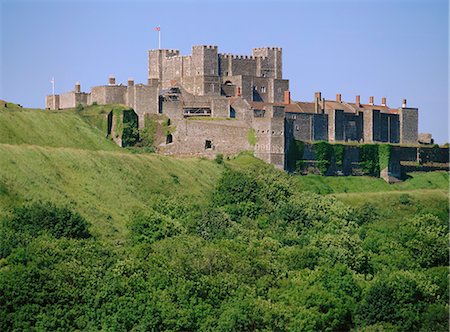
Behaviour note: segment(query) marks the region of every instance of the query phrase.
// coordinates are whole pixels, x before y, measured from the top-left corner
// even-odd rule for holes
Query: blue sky
[[[106,83],[109,74],[115,74],[117,82],[126,83],[127,77],[133,77],[136,82],[145,82],[147,75],[147,49],[158,47],[157,34],[153,29],[158,23],[161,27],[163,48],[179,49],[182,54],[190,54],[192,45],[209,44],[219,45],[219,52],[249,55],[253,47],[278,46],[283,48],[283,77],[289,79],[292,99],[311,101],[315,91],[321,91],[325,98],[334,100],[336,93],[341,93],[344,100],[353,101],[358,93],[364,103],[373,95],[376,103],[381,103],[381,97],[387,97],[388,106],[398,107],[404,97],[410,106],[419,108],[419,132],[432,132],[437,142],[448,142],[448,42],[448,2],[443,0],[407,0],[313,1],[114,1],[41,1],[1,0],[1,67],[0,98],[29,107],[44,107],[44,96],[51,93],[50,79],[55,76],[57,93],[72,90],[76,81],[81,81],[82,90]]]

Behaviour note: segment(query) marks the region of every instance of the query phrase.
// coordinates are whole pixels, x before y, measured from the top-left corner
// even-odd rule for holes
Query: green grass
[[[102,116],[99,110],[100,106],[88,108],[86,111],[79,112],[85,114],[85,118],[90,118],[92,123],[89,123],[73,110],[55,111],[32,109],[23,109],[11,106],[8,103],[8,108],[0,108],[0,143],[17,145],[22,144],[55,147],[67,147],[91,150],[119,151],[121,149],[113,142],[105,138],[106,132],[105,128],[100,127]],[[106,122],[106,112],[102,115]]]
[[[439,172],[418,172],[410,173],[409,177],[406,181],[394,184],[389,184],[379,178],[365,176],[333,177],[325,177],[317,175],[294,176],[295,180],[300,191],[314,192],[321,194],[346,193],[380,192],[391,191],[419,190],[420,189],[435,189],[448,190],[449,184],[449,179],[448,172],[441,171]]]
[[[133,154],[125,149],[121,149],[105,137],[106,115],[110,110],[124,108],[120,105],[92,106],[78,112],[74,110],[57,111],[27,110],[8,103],[8,108],[0,108],[0,216],[5,214],[14,205],[29,201],[48,200],[58,204],[67,204],[87,218],[92,224],[94,234],[116,242],[121,242],[126,232],[126,222],[133,211],[148,208],[156,195],[171,196],[177,195],[188,196],[194,201],[202,203],[206,200],[225,167],[207,160],[175,158],[152,154]],[[374,177],[351,177],[291,176],[297,191],[334,195],[340,200],[353,206],[359,206],[366,202],[371,202],[385,211],[386,220],[425,211],[448,211],[448,190],[449,180],[447,172],[412,173],[406,182],[391,185]],[[243,152],[238,156],[225,161],[225,166],[240,170],[262,167],[272,167],[274,172],[281,172],[253,156],[251,152]],[[400,203],[400,195],[409,195],[413,204],[405,205]]]
[[[128,153],[74,149],[0,144],[0,212],[6,213],[15,204],[30,201],[42,200],[70,206],[88,219],[92,224],[92,230],[95,234],[114,241],[121,241],[126,231],[126,222],[133,211],[147,208],[152,202],[154,195],[171,196],[176,194],[190,197],[193,201],[201,202],[206,198],[224,167],[208,160],[194,159],[181,159],[152,154],[136,155]]]

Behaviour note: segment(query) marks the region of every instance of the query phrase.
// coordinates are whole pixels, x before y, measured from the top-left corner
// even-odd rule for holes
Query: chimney
[[[285,91],[284,92],[284,104],[290,104],[291,102],[290,92],[291,91],[287,90]]]
[[[407,100],[405,99],[403,99],[402,104],[402,108],[406,108],[407,106]]]
[[[337,102],[341,102],[341,94],[336,94],[336,100]]]
[[[374,105],[374,98],[375,97],[371,96],[369,98],[369,105]]]
[[[115,79],[114,75],[110,75],[108,81],[109,85],[115,85],[116,83],[115,84]]]
[[[241,88],[239,87],[237,87],[237,97],[241,97]]]
[[[81,91],[81,87],[80,82],[76,82],[75,87],[75,93],[80,93]]]
[[[128,78],[128,86],[134,86],[134,79],[132,78]]]
[[[321,100],[321,92],[315,92],[315,100]]]
[[[322,108],[321,113],[324,114],[325,112],[325,110],[326,102],[324,97],[322,100]]]
[[[383,97],[382,100],[382,106],[386,106],[386,97]]]
[[[355,102],[358,107],[362,106],[361,105],[360,100],[360,95],[357,95],[356,97],[356,101]]]

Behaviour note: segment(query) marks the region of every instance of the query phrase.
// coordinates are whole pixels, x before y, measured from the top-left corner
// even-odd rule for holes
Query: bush
[[[218,164],[223,164],[223,154],[217,154],[214,161]]]
[[[182,231],[182,226],[170,218],[163,215],[155,211],[151,210],[147,212],[138,212],[133,215],[130,222],[129,227],[131,231],[131,238],[133,243],[146,243],[150,244],[163,239],[167,237],[171,237],[180,234]]]
[[[4,223],[6,227],[17,232],[29,233],[32,236],[36,236],[46,231],[53,236],[57,238],[65,237],[78,239],[91,237],[88,229],[89,223],[79,214],[72,211],[66,207],[56,207],[53,203],[49,202],[44,203],[40,202],[30,204],[13,209],[12,217]]]

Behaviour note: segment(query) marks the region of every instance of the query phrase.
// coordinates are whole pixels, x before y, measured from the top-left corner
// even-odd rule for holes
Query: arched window
[[[172,134],[170,134],[166,136],[166,144],[170,144],[173,143],[173,138]]]

